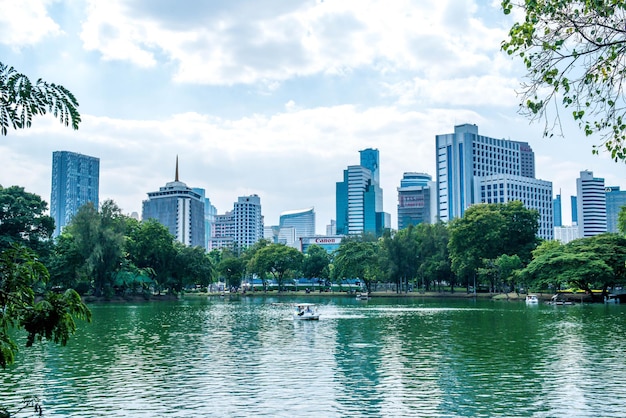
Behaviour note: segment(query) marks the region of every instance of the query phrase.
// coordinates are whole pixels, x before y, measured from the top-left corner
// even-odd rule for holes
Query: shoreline
[[[85,296],[81,299],[86,303],[125,303],[171,301],[181,300],[185,298],[216,297],[240,298],[245,297],[294,297],[311,298],[338,297],[355,298],[355,294],[346,292],[308,292],[304,291],[287,291],[283,292],[271,291],[253,291],[231,293],[227,292],[187,292],[180,295],[171,295],[165,294],[153,295],[148,298],[143,295],[115,296],[107,298],[103,297]],[[457,299],[476,299],[498,301],[524,301],[527,294],[518,294],[514,292],[506,293],[469,293],[462,291],[452,293],[448,292],[417,292],[399,293],[387,291],[369,293],[371,299],[383,298],[414,299],[422,298]],[[585,297],[577,294],[564,294],[568,300],[574,300],[585,303]],[[542,293],[535,293],[541,302],[548,302],[554,294]]]

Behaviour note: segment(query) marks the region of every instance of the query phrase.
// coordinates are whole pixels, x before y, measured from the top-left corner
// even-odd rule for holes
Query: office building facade
[[[90,201],[97,210],[99,206],[99,174],[100,162],[98,158],[68,151],[53,151],[50,210],[51,216],[55,222],[55,230],[53,236],[58,236],[78,211],[80,207]]]
[[[211,236],[212,232],[212,226],[215,221],[215,217],[217,216],[217,211],[216,207],[212,205],[210,199],[206,197],[206,193],[205,189],[201,188],[193,188],[192,190],[200,195],[201,199],[204,203],[204,214],[205,236],[205,249],[209,249],[209,240]]]
[[[378,182],[379,174],[379,157],[378,150],[372,149],[360,150],[361,165],[348,166],[343,175],[343,182],[336,182],[336,233],[340,235],[355,235],[366,233],[381,236],[384,229],[389,227],[389,215],[383,212],[383,192]]]
[[[607,232],[606,197],[603,178],[597,178],[593,176],[593,172],[585,170],[580,172],[580,177],[576,179],[577,193],[577,207],[578,221],[579,237],[582,238],[594,236],[602,233]]]
[[[178,171],[178,158],[176,164],[175,181],[167,183],[157,191],[148,193],[148,199],[142,202],[142,220],[155,219],[167,228],[176,240],[188,246],[200,246],[206,249],[205,232],[205,215],[204,200],[200,194],[179,180]]]
[[[408,172],[403,174],[403,177],[398,188],[398,205],[397,209],[398,223],[398,230],[404,229],[410,225],[417,225],[423,222],[432,223],[436,223],[436,196],[434,196],[435,186],[431,176],[424,173]]]
[[[304,209],[286,211],[281,214],[279,220],[279,231],[278,242],[300,249],[300,238],[314,236],[315,234],[315,212],[313,207]]]
[[[626,191],[622,191],[619,186],[610,186],[605,188],[606,200],[607,231],[613,233],[619,233],[618,222],[618,217],[622,208],[626,206]]]
[[[223,215],[217,215],[213,227],[211,239],[209,241],[209,250],[225,248],[229,248],[238,253],[251,246],[260,240],[264,238],[265,233],[264,222],[261,210],[261,204],[259,195],[241,196],[233,206],[233,210]]]
[[[529,209],[537,209],[540,215],[538,236],[547,239],[552,239],[553,235],[552,182],[535,179],[534,154],[528,143],[487,137],[479,135],[477,125],[465,124],[456,126],[452,134],[436,135],[437,169],[436,177],[437,197],[437,211],[439,220],[446,222],[458,217],[462,217],[468,207],[477,203],[503,203],[513,200],[519,200]],[[549,192],[549,202],[544,201]]]
[[[563,226],[562,221],[562,207],[561,196],[562,195],[558,194],[553,201],[554,224],[554,227],[559,227]]]

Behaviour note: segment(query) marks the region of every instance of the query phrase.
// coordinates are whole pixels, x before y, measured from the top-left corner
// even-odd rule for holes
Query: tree
[[[302,264],[303,254],[294,248],[281,244],[270,244],[257,251],[252,261],[253,271],[260,273],[269,273],[277,280],[279,291],[283,288],[285,276],[289,272],[294,272],[300,269]]]
[[[239,257],[233,256],[228,256],[221,260],[218,266],[218,270],[225,278],[225,282],[227,286],[237,288],[241,285],[242,277],[245,271],[245,264],[243,260]]]
[[[47,270],[43,264],[37,260],[36,254],[32,250],[20,245],[16,244],[11,247],[0,252],[0,366],[4,368],[13,363],[17,346],[13,340],[11,330],[15,328],[23,328],[27,333],[26,347],[31,346],[35,341],[48,340],[65,345],[70,337],[76,330],[75,318],[84,319],[90,321],[91,313],[74,290],[70,289],[61,294],[47,292],[41,300],[35,301],[35,287],[48,281],[49,276]]]
[[[451,264],[448,248],[449,236],[449,231],[447,225],[442,222],[434,224],[420,224],[417,228],[418,246],[419,266],[417,270],[417,274],[425,291],[430,290],[431,282],[436,282],[440,288],[443,281],[448,282],[453,287],[455,283],[455,277],[452,273]]]
[[[13,186],[6,188],[0,187],[0,250],[8,248],[14,243],[18,243],[32,249],[38,254],[43,256],[48,252],[52,235],[54,230],[54,219],[46,215],[47,203],[38,195],[26,192],[23,187]]]
[[[303,275],[308,278],[328,279],[330,275],[329,266],[331,257],[325,249],[318,245],[312,245],[308,247],[307,252],[303,259],[302,268]]]
[[[174,244],[175,237],[169,231],[166,227],[153,218],[142,222],[128,234],[126,242],[126,249],[130,260],[138,269],[150,269],[158,291],[167,282],[172,272],[174,260],[177,253]]]
[[[622,206],[618,215],[618,228],[620,232],[622,235],[626,235],[626,206]]]
[[[10,125],[15,129],[31,128],[33,115],[43,115],[50,112],[66,126],[71,125],[76,131],[81,120],[78,110],[78,102],[72,93],[61,85],[46,82],[39,78],[34,85],[25,74],[18,73],[15,69],[0,62],[0,130],[3,135],[7,135]]]
[[[530,261],[530,254],[539,242],[536,236],[539,213],[535,210],[526,209],[520,201],[513,201],[503,204],[476,204],[466,210],[463,217],[454,219],[450,224],[450,239],[448,245],[453,271],[460,277],[464,277],[468,287],[470,278],[474,277],[477,269],[483,267],[483,260],[494,260],[503,254],[519,256],[523,263]]]
[[[406,292],[408,292],[409,280],[416,277],[418,266],[418,246],[415,226],[411,224],[406,228],[399,231],[392,235],[388,232],[385,233],[382,242],[382,248],[383,248],[388,272],[391,278],[395,280],[397,293],[400,293],[403,286]]]
[[[371,293],[371,283],[380,273],[379,262],[378,243],[364,240],[355,237],[355,238],[344,239],[336,251],[334,259],[334,273],[337,278],[357,278],[363,281],[368,292]]]
[[[176,253],[177,252],[172,269],[172,276],[173,280],[168,282],[168,287],[176,292],[182,291],[184,287],[192,285],[198,285],[206,287],[213,281],[215,269],[211,260],[208,256],[204,248],[197,246],[187,246],[179,242],[175,242]]]
[[[533,261],[522,271],[522,276],[532,285],[539,287],[550,285],[558,290],[563,286],[572,286],[590,293],[592,289],[602,289],[602,295],[606,296],[608,288],[616,284],[626,282],[626,238],[615,234],[608,233],[592,237],[578,239],[563,245],[555,245],[540,247],[540,251],[535,251]]]
[[[518,3],[512,0],[502,0],[502,7],[505,14],[510,14],[516,9],[520,9],[525,17],[523,21],[514,23],[501,47],[509,54],[522,57],[527,69],[527,81],[522,86],[522,112],[534,119],[545,119],[544,135],[550,136],[561,123],[558,111],[560,104],[569,110],[573,119],[578,122],[587,137],[599,133],[603,142],[592,147],[595,155],[602,146],[609,151],[614,160],[626,160],[626,107],[623,82],[626,75],[626,31],[623,24],[626,19],[626,2],[615,0],[549,0],[539,1],[525,0]],[[554,104],[555,117],[549,112]]]
[[[106,290],[110,296],[112,291],[114,275],[120,268],[124,252],[125,229],[126,225],[125,216],[121,214],[120,208],[111,200],[107,200],[102,203],[99,213],[91,202],[81,206],[70,223],[64,230],[73,237],[75,248],[84,261],[81,268],[84,275],[92,280],[95,295],[100,296]]]

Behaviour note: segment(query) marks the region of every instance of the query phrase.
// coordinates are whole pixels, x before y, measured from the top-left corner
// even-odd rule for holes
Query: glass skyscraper
[[[555,227],[561,227],[562,225],[562,211],[561,196],[559,193],[553,201],[554,224]]]
[[[51,199],[50,204],[51,216],[55,221],[55,230],[53,236],[59,236],[63,228],[69,223],[80,207],[91,201],[95,208],[99,208],[99,158],[68,151],[53,151],[52,172]]]
[[[618,216],[623,206],[626,206],[626,191],[622,191],[619,186],[611,186],[605,188],[606,196],[606,205],[607,227],[607,232],[618,233]]]
[[[279,221],[279,242],[300,249],[300,238],[307,237],[311,237],[315,235],[315,216],[314,207],[304,209],[287,211],[281,213]]]
[[[417,225],[423,222],[430,223],[434,223],[436,218],[436,197],[432,195],[435,188],[430,175],[423,173],[408,172],[404,174],[398,189],[398,230],[404,229],[410,225]]]
[[[389,215],[383,212],[383,194],[378,182],[379,174],[379,155],[378,150],[372,149],[360,150],[360,159],[361,165],[348,166],[343,175],[343,182],[336,182],[336,232],[340,235],[356,235],[364,233],[370,233],[380,237],[384,229],[389,227]]]

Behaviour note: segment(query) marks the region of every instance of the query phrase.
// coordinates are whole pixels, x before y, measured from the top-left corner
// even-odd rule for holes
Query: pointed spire
[[[175,181],[178,182],[179,180],[179,175],[178,158],[178,154],[176,157],[176,164],[175,177]]]

